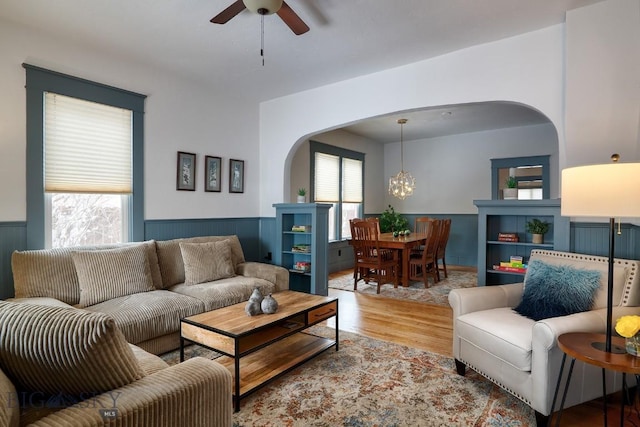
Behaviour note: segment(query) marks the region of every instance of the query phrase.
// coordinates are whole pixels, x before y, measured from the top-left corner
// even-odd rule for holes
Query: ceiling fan
[[[263,16],[276,13],[297,36],[305,33],[310,29],[307,25],[290,7],[287,3],[282,0],[237,0],[224,10],[210,20],[211,23],[224,24],[246,9]]]

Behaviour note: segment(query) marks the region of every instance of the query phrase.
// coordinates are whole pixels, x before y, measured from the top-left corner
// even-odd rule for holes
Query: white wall
[[[622,162],[639,161],[640,155],[640,0],[611,0],[567,12],[566,121],[565,125],[568,166],[609,162],[611,153],[620,153]]]
[[[26,221],[26,138],[25,71],[21,64],[26,63],[148,95],[145,108],[145,219],[204,218],[258,216],[259,172],[258,145],[258,105],[244,102],[237,98],[225,98],[212,87],[207,88],[163,71],[138,64],[133,59],[84,48],[78,41],[62,40],[4,21],[0,21],[0,182],[0,221]],[[176,154],[177,150],[198,153],[196,192],[176,191]],[[223,193],[204,193],[203,188],[203,167],[205,154],[223,157]],[[228,158],[245,160],[245,194],[228,194]]]
[[[491,159],[543,155],[550,155],[550,168],[551,198],[558,198],[558,147],[556,130],[551,123],[531,126],[517,127],[404,142],[404,168],[416,179],[416,190],[412,196],[402,201],[385,193],[385,204],[391,204],[395,209],[404,213],[455,214],[477,214],[477,209],[473,203],[474,199],[491,199]],[[390,176],[398,173],[400,166],[400,142],[385,144],[385,176]]]
[[[370,140],[361,136],[342,130],[335,130],[313,136],[311,140],[338,147],[344,148],[365,154],[365,190],[364,197],[365,201],[364,210],[365,214],[382,212],[386,206],[384,202],[384,197],[381,197],[380,189],[384,187],[386,179],[384,173],[384,144]],[[295,202],[298,188],[303,187],[310,190],[310,158],[309,143],[307,139],[295,149],[291,165],[291,181],[289,201]],[[306,199],[309,201],[309,192]]]
[[[262,182],[269,182],[260,195],[260,215],[265,216],[275,215],[271,204],[281,202],[290,195],[290,167],[292,156],[291,149],[297,142],[321,131],[334,129],[366,118],[412,109],[472,102],[495,101],[518,102],[536,109],[546,115],[558,130],[560,166],[564,165],[564,116],[563,101],[564,25],[557,25],[542,30],[466,49],[432,59],[291,95],[263,103],[260,107],[260,126],[261,174]]]

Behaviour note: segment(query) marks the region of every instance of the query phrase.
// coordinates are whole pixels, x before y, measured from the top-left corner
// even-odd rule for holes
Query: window
[[[77,245],[111,243],[144,239],[143,218],[143,122],[144,96],[24,64],[27,75],[27,247],[31,249]]]
[[[118,243],[129,240],[124,225],[128,223],[129,212],[126,208],[131,192],[131,155],[132,141],[131,128],[132,114],[130,110],[82,100],[49,92],[44,92],[44,136],[43,140],[45,188],[45,247],[61,247]]]
[[[347,239],[351,237],[349,220],[354,218],[361,217],[363,212],[364,154],[312,141],[310,147],[311,157],[311,177],[312,189],[311,200],[322,203],[329,203],[333,205],[329,212],[329,240],[331,241]]]

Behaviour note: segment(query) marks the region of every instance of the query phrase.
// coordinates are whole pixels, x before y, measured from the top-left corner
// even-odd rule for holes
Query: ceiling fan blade
[[[242,0],[237,0],[232,4],[220,13],[211,19],[210,22],[220,24],[224,24],[244,10],[246,7]]]
[[[305,33],[310,30],[306,23],[291,9],[287,3],[283,1],[282,6],[277,12],[278,15],[296,35],[300,35]]]

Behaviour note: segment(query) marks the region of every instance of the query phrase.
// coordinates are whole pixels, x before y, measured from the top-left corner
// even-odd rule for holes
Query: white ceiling
[[[300,36],[295,36],[276,14],[264,18],[265,66],[260,59],[260,17],[246,10],[222,26],[208,21],[235,0],[0,0],[0,17],[64,39],[117,55],[127,61],[136,61],[169,70],[186,78],[211,87],[214,92],[223,96],[239,96],[258,102],[425,59],[468,47],[531,31],[564,22],[565,11],[602,1],[593,0],[286,0],[292,9],[310,26],[310,31]],[[457,128],[473,132],[476,115],[484,112],[477,105],[468,109],[450,107],[449,123],[469,117],[467,123],[457,122]],[[446,123],[439,109],[428,113],[423,119],[413,116],[406,127],[407,133],[414,122]],[[386,140],[397,126],[394,119],[386,128],[383,122],[373,122],[368,128],[388,135],[374,139]],[[510,116],[525,121],[532,115],[517,108]],[[350,131],[367,134],[370,130],[362,126],[351,126]],[[505,112],[502,104],[499,110],[486,112],[494,119]],[[497,120],[494,126],[504,126],[504,120]]]

